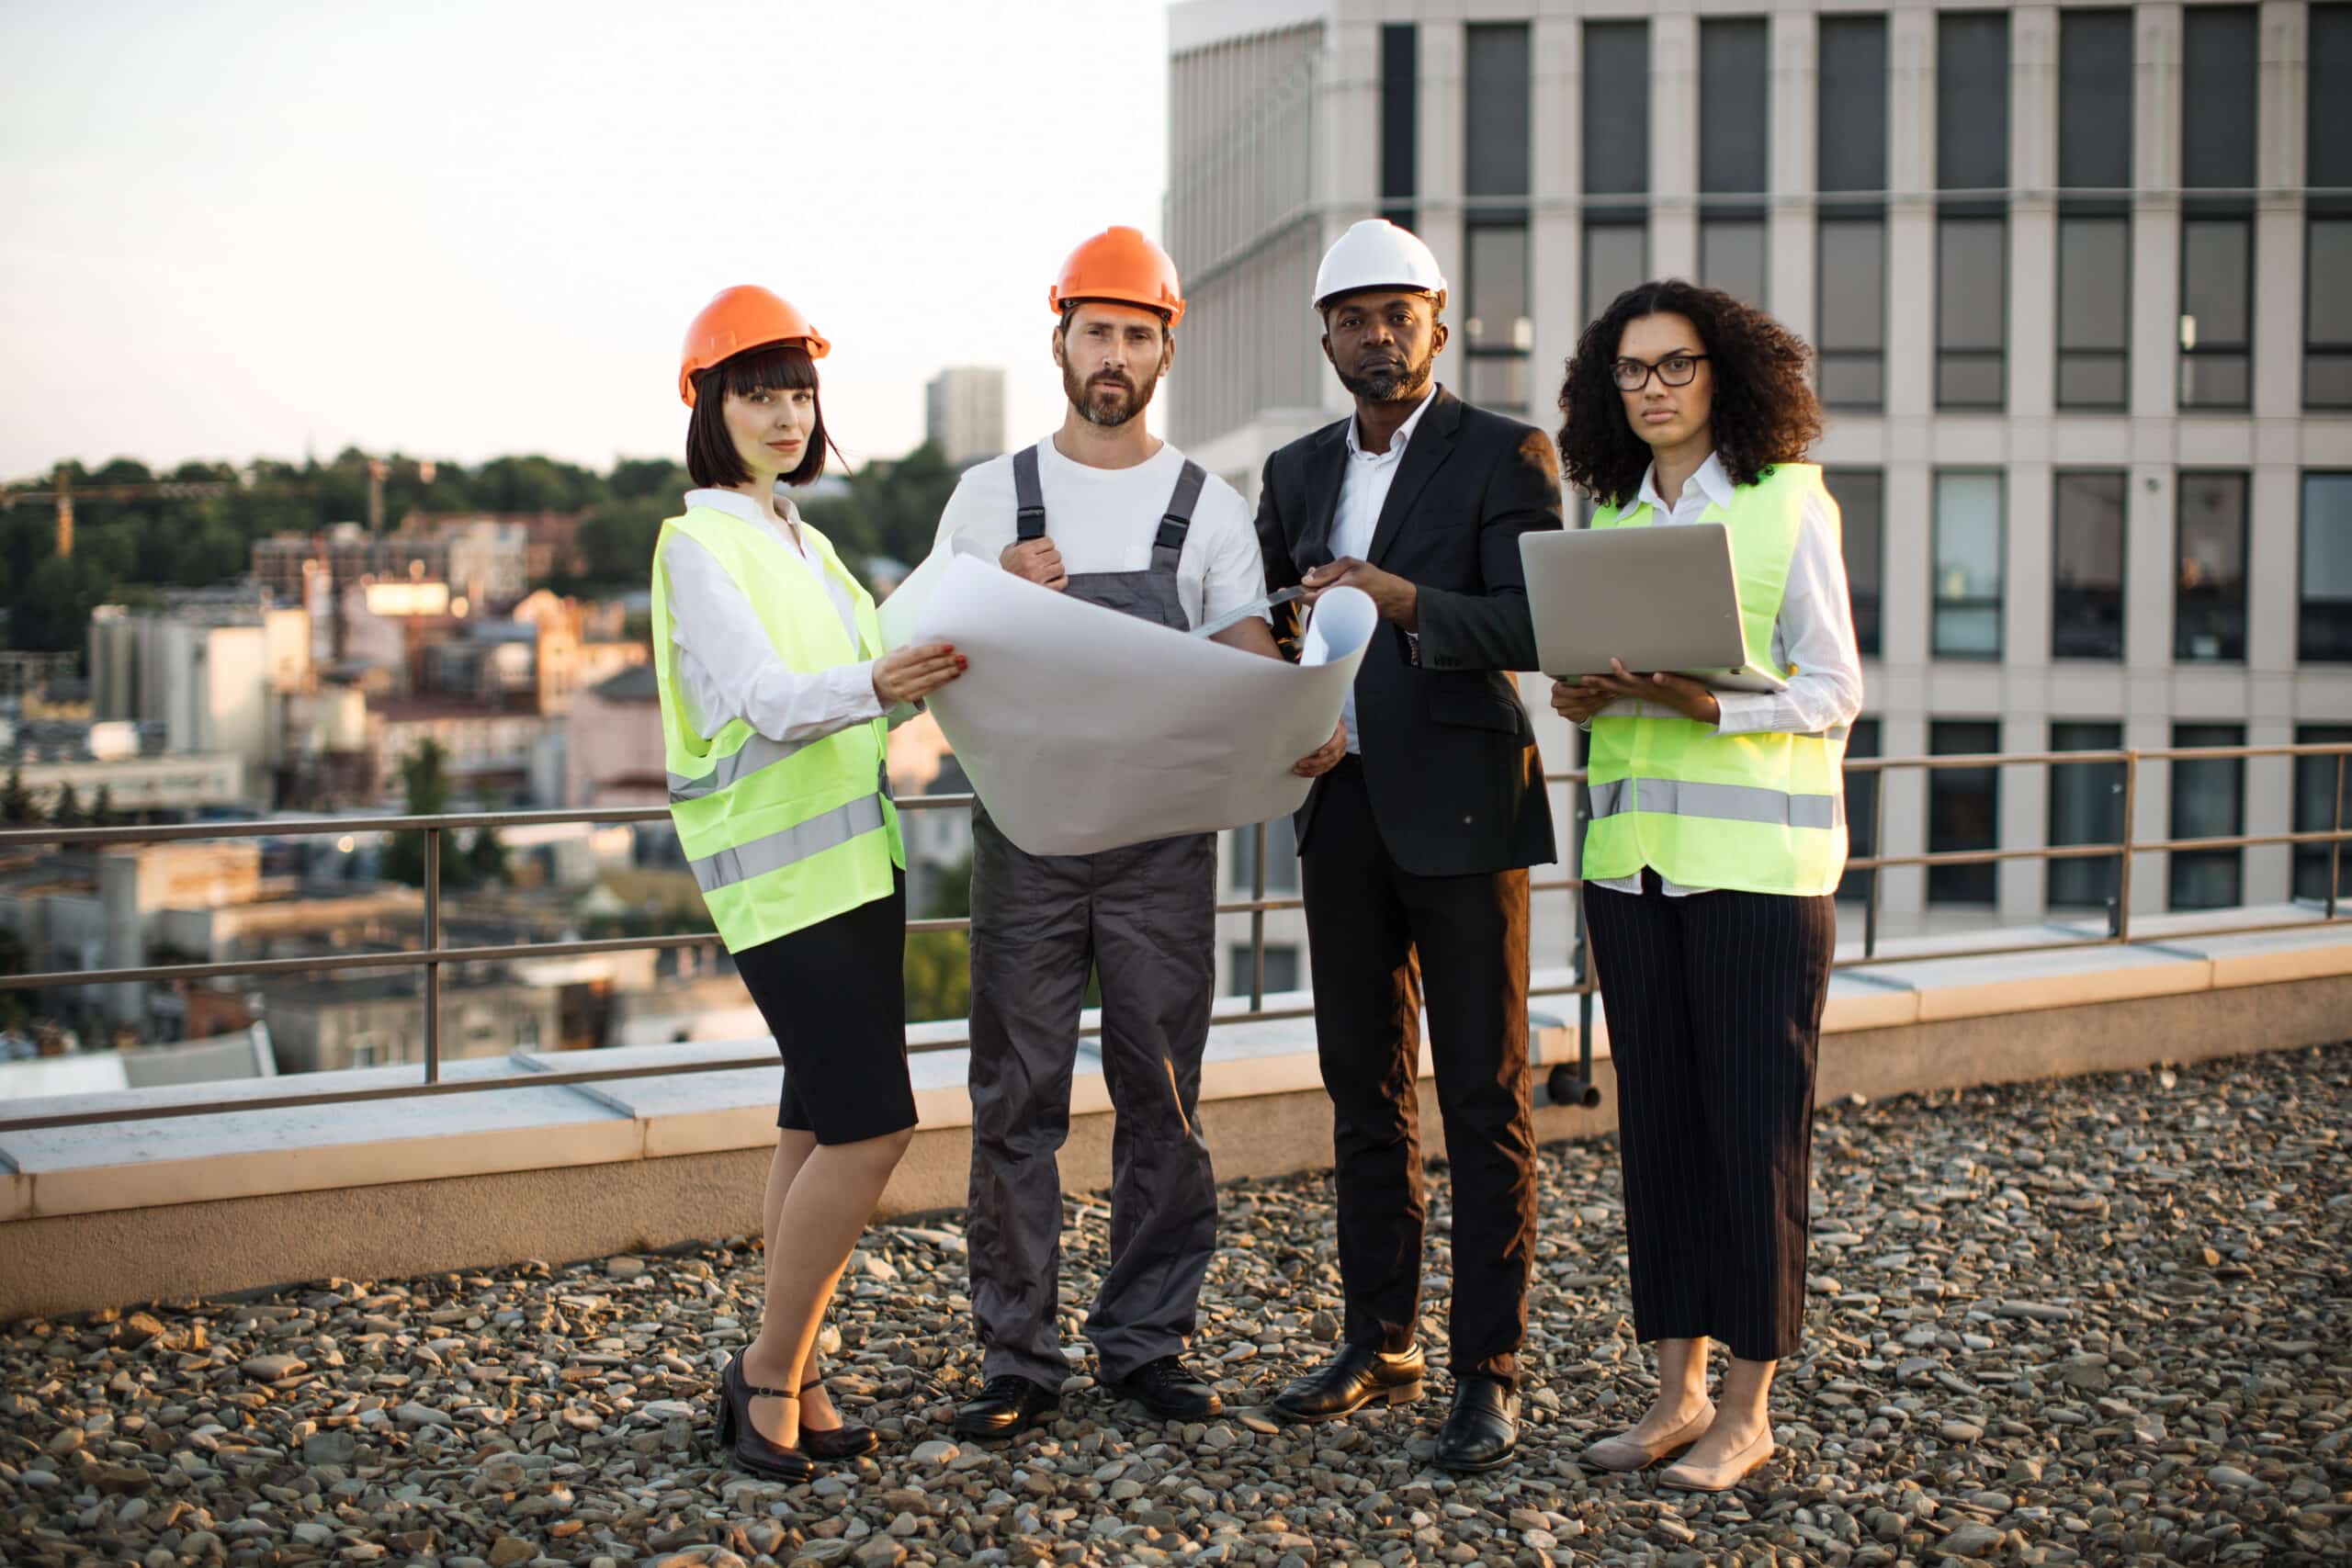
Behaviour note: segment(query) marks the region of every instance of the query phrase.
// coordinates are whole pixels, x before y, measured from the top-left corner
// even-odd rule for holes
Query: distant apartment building
[[[163,725],[155,723],[0,719],[0,768],[15,772],[40,812],[53,813],[69,787],[82,809],[89,810],[101,800],[115,813],[184,813],[249,804],[247,759],[233,753],[173,751],[167,748]]]
[[[367,706],[368,752],[374,763],[376,799],[396,807],[402,799],[401,767],[429,739],[442,750],[446,773],[457,799],[490,806],[522,805],[544,799],[560,784],[545,776],[553,754],[547,743],[554,733],[553,723],[528,705],[510,705],[492,700],[435,694],[370,697]]]
[[[301,605],[309,602],[306,578],[323,573],[339,582],[391,581],[423,579],[447,581],[450,574],[449,544],[445,538],[423,532],[403,531],[374,536],[357,523],[338,523],[317,534],[283,533],[254,542],[250,550],[250,569],[256,584],[283,604]]]
[[[1170,436],[1251,495],[1267,452],[1346,412],[1308,301],[1321,251],[1356,219],[1385,214],[1427,239],[1452,281],[1440,379],[1468,399],[1554,428],[1560,374],[1581,330],[1622,289],[1648,276],[1691,276],[1762,305],[1813,344],[1830,428],[1815,453],[1838,498],[1869,694],[1853,756],[2339,741],[2352,735],[2352,5],[2287,0],[2213,5],[1782,5],[1437,4],[1432,0],[1193,0],[1171,9],[1167,235],[1188,288],[1184,362],[1170,383]],[[1848,792],[1856,845],[1894,853],[2112,841],[2122,823],[2116,764],[1900,772]],[[2328,827],[2334,764],[2267,758],[2143,766],[2133,827],[2143,840]],[[1880,889],[1887,929],[2097,911],[2119,892],[2117,863],[2104,858],[1888,871]],[[2131,886],[2135,912],[2278,901],[2324,889],[2325,853],[2284,846],[2142,857]],[[1547,766],[1572,766],[1577,749],[1528,681]],[[1539,913],[1537,963],[1567,946]]]
[[[560,805],[577,807],[667,804],[668,787],[655,671],[649,663],[625,670],[574,695],[562,719],[564,788]]]
[[[270,799],[272,771],[287,759],[286,705],[288,697],[308,688],[312,671],[309,618],[301,608],[278,606],[249,590],[169,592],[158,609],[99,606],[88,628],[90,701],[96,719],[161,726],[163,751],[178,756],[232,754],[243,764],[238,798],[261,805]]]
[[[52,681],[68,681],[76,676],[77,658],[72,651],[44,652],[7,649],[0,651],[0,699],[21,698],[41,693]]]
[[[426,1017],[420,982],[413,973],[357,971],[272,986],[268,1025],[279,1071],[289,1073],[332,1071],[424,1061]],[[560,1039],[558,990],[501,976],[480,976],[458,973],[443,980],[438,1048],[444,1060],[504,1055],[515,1050],[558,1049]]]
[[[940,450],[949,464],[959,468],[1001,454],[1006,449],[1005,372],[999,367],[954,367],[945,368],[925,386],[926,439]]]

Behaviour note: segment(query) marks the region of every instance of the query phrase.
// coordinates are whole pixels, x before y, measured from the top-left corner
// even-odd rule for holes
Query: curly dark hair
[[[1620,294],[1584,332],[1567,365],[1558,401],[1564,420],[1557,437],[1566,479],[1602,502],[1622,504],[1636,494],[1653,454],[1628,423],[1611,369],[1626,326],[1637,318],[1657,313],[1680,313],[1696,327],[1713,378],[1712,428],[1717,454],[1736,485],[1753,484],[1779,463],[1798,461],[1822,432],[1821,408],[1804,373],[1811,349],[1767,313],[1720,291],[1676,278],[1646,282]]]

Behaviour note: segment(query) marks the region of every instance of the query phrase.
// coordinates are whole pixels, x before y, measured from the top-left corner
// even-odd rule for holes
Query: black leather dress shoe
[[[1279,1416],[1296,1421],[1322,1421],[1347,1416],[1378,1396],[1394,1405],[1410,1403],[1420,1397],[1426,1360],[1418,1344],[1396,1354],[1384,1352],[1372,1346],[1347,1344],[1317,1369],[1283,1386],[1269,1406]]]
[[[741,1468],[763,1476],[790,1483],[807,1482],[814,1476],[813,1463],[802,1450],[775,1443],[756,1430],[748,1407],[754,1397],[766,1397],[795,1403],[797,1393],[748,1383],[739,1357],[730,1359],[722,1371],[717,1435],[721,1448]]]
[[[951,1427],[957,1436],[979,1438],[1009,1437],[1058,1409],[1058,1391],[1046,1388],[1017,1374],[1004,1374],[989,1380],[978,1395],[960,1405]]]
[[[1437,1466],[1455,1472],[1477,1472],[1494,1469],[1508,1461],[1515,1452],[1518,1431],[1519,1397],[1512,1387],[1495,1378],[1474,1374],[1458,1382],[1450,1415],[1441,1429],[1432,1458]]]
[[[826,1428],[817,1428],[803,1425],[799,1434],[799,1447],[811,1460],[836,1462],[854,1459],[873,1451],[878,1447],[878,1436],[872,1427],[863,1424],[845,1424]],[[803,1394],[822,1385],[822,1379],[811,1379],[799,1390]]]
[[[1178,1357],[1167,1356],[1146,1364],[1110,1385],[1120,1395],[1136,1401],[1164,1420],[1204,1420],[1220,1414],[1223,1408],[1219,1395]]]

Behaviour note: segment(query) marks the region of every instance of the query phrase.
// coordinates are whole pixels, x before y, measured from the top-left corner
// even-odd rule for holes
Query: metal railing
[[[1872,844],[1884,837],[1884,778],[1889,772],[2120,764],[2122,836],[2117,842],[1852,856],[1848,872],[1868,874],[1861,954],[1835,960],[1836,967],[2015,954],[2017,945],[1988,945],[1892,954],[1878,952],[1883,870],[2099,857],[2119,860],[2118,886],[2106,935],[2032,944],[2036,953],[2134,944],[2131,907],[2134,858],[2147,853],[2328,845],[2328,876],[2320,919],[2199,926],[2199,937],[2268,932],[2342,920],[2345,788],[2352,742],[2312,744],[1979,754],[1849,759],[1846,773],[1869,775]],[[445,966],[707,946],[718,940],[714,931],[455,947],[443,945],[440,875],[443,835],[469,829],[582,824],[623,825],[667,819],[667,807],[649,806],[554,810],[173,824],[161,826],[0,830],[0,852],[181,840],[298,838],[413,831],[424,833],[424,904],[421,942],[415,949],[0,976],[0,990],[420,968],[424,971],[424,1069],[421,1082],[368,1088],[229,1097],[158,1106],[115,1107],[0,1119],[0,1133],[518,1088],[587,1083],[773,1066],[773,1051],[696,1061],[630,1066],[547,1066],[525,1075],[447,1079],[442,1074],[441,981]],[[2141,840],[2133,832],[2143,762],[2311,757],[2335,759],[2330,828],[2281,833]],[[1267,896],[1267,825],[1258,824],[1250,898],[1218,901],[1216,913],[1250,917],[1249,1009],[1220,1022],[1310,1018],[1313,1006],[1266,1007],[1266,915],[1305,908],[1303,897]],[[1573,899],[1568,982],[1531,987],[1531,998],[1576,996],[1579,1010],[1579,1063],[1574,1077],[1562,1064],[1553,1081],[1555,1099],[1591,1100],[1592,976],[1580,899]],[[1546,774],[1546,784],[1574,786],[1575,810],[1568,864],[1578,863],[1590,806],[1581,769]],[[969,809],[973,795],[914,796],[899,802],[901,811]],[[909,919],[909,933],[969,930],[968,917]],[[1573,874],[1530,881],[1531,893],[1577,892],[1583,879]],[[911,1053],[963,1048],[967,1035],[910,1043]]]

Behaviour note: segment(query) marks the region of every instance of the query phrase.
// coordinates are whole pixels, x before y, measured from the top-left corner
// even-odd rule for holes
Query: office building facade
[[[1442,380],[1469,398],[1555,428],[1560,374],[1585,321],[1645,276],[1690,276],[1760,304],[1814,344],[1829,430],[1815,453],[1838,500],[1870,695],[1855,753],[2012,752],[2352,739],[2352,4],[1774,5],[1198,0],[1171,13],[1169,243],[1189,283],[1185,368],[1170,384],[1173,437],[1252,494],[1264,452],[1343,412],[1307,304],[1315,257],[1351,220],[1387,214],[1427,239],[1453,281]],[[2112,840],[2122,820],[2116,765],[1890,773],[1883,792],[1849,790],[1857,840],[1890,853]],[[2142,766],[2135,828],[2148,840],[2329,827],[2335,765],[2273,758]],[[2119,888],[2113,860],[1888,871],[1879,891],[1891,931],[1959,921],[2020,923],[2101,908]],[[2324,891],[2324,853],[2280,847],[2143,856],[2132,871],[2134,913],[2283,900]],[[1569,734],[1543,714],[1546,761],[1573,761]]]
[[[953,367],[943,369],[925,388],[926,440],[938,448],[950,465],[960,468],[1001,454],[1006,450],[1005,372],[999,367]]]

